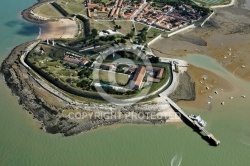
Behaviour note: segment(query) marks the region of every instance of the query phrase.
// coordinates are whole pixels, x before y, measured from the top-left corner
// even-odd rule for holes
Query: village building
[[[179,6],[172,6],[168,4],[162,4],[155,6],[153,2],[146,2],[146,0],[142,0],[136,3],[131,5],[128,0],[113,0],[110,6],[103,6],[103,4],[93,4],[90,0],[86,0],[87,15],[90,19],[93,11],[95,17],[99,17],[103,19],[105,18],[105,13],[107,13],[106,17],[110,19],[117,19],[119,18],[129,20],[133,19],[136,21],[144,23],[148,25],[154,26],[158,28],[171,31],[182,27],[192,23],[200,19],[202,11],[200,11],[188,5],[182,4]]]
[[[164,68],[159,67],[155,67],[147,66],[146,68],[148,75],[150,75],[152,78],[157,79],[162,79],[164,71]]]
[[[80,58],[76,56],[65,55],[63,59],[63,60],[65,63],[69,63],[78,65],[82,66],[86,65],[89,61],[85,59],[81,58]]]
[[[156,78],[157,79],[162,79],[164,71],[164,68],[160,68],[157,73]]]
[[[142,88],[143,82],[144,77],[146,73],[146,67],[142,66],[141,66],[139,67],[138,67],[135,74],[133,78],[130,82],[130,88],[132,89],[136,89],[138,90]]]

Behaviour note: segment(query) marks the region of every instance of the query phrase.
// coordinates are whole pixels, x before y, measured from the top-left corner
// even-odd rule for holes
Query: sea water
[[[214,98],[212,110],[208,111],[197,108],[182,108],[189,113],[200,114],[208,124],[207,129],[215,135],[222,143],[217,147],[211,146],[189,127],[182,123],[175,123],[160,125],[116,125],[97,129],[80,135],[69,137],[63,137],[59,134],[55,135],[49,134],[39,129],[39,125],[18,103],[17,98],[12,95],[10,90],[5,84],[4,79],[0,77],[0,166],[57,165],[105,165],[109,166],[114,165],[149,165],[156,166],[160,165],[167,166],[173,165],[194,166],[198,165],[209,166],[229,166],[242,165],[246,166],[250,165],[250,108],[249,104],[250,90],[249,83],[235,77],[224,70],[221,66],[211,59],[207,60],[207,56],[203,56],[197,61],[197,56],[186,58],[189,62],[199,66],[203,66],[225,78],[234,81],[232,82],[243,89],[234,93],[234,100],[225,100],[225,106],[220,106],[220,95]],[[34,0],[27,0],[23,1],[13,0],[0,0],[0,60],[2,61],[8,54],[13,47],[23,42],[31,40],[36,38],[39,32],[39,26],[26,22],[20,18],[20,11],[35,2]],[[243,93],[248,96],[244,99],[240,97]]]

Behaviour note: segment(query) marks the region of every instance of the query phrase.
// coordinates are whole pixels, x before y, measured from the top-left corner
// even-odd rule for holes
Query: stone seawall
[[[22,65],[19,59],[22,51],[28,48],[34,41],[22,44],[13,49],[9,56],[4,60],[1,66],[1,73],[4,76],[6,83],[14,95],[18,96],[19,103],[31,114],[33,114],[34,118],[41,122],[41,128],[50,133],[60,133],[66,136],[74,135],[86,131],[102,126],[118,123],[150,124],[160,123],[164,123],[168,120],[168,116],[161,117],[160,119],[153,119],[148,116],[149,113],[157,114],[158,112],[165,111],[168,105],[159,103],[136,104],[132,106],[120,106],[109,104],[82,103],[82,104],[77,106],[66,103],[57,97],[45,90],[42,95],[37,89],[41,90],[42,87],[28,74],[28,69]],[[90,117],[89,119],[69,118],[68,114],[64,114],[62,110],[72,110],[72,113],[76,113],[78,109],[79,112],[87,114],[105,114],[105,117]],[[56,106],[45,101],[48,100],[43,96],[49,97],[53,102],[60,101],[60,106]],[[120,114],[119,118],[111,118],[114,114]],[[134,117],[140,117],[138,118],[132,118]]]
[[[32,13],[32,10],[37,7],[38,7],[44,3],[51,2],[51,0],[39,0],[39,1],[30,7],[22,11],[21,14],[23,18],[24,19],[30,22],[36,23],[39,24],[45,23],[49,21],[53,21],[53,20],[49,19],[50,20],[43,20],[34,16]],[[54,22],[55,21],[57,20],[54,20]]]

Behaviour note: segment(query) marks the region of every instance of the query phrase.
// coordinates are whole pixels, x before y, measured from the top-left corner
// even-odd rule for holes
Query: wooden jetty
[[[164,97],[169,104],[184,117],[185,117],[185,119],[191,122],[194,126],[195,128],[196,126],[199,130],[204,132],[209,139],[210,140],[214,142],[217,147],[220,143],[220,141],[216,139],[213,135],[213,134],[210,133],[196,121],[192,120],[178,105],[169,98],[168,97]]]

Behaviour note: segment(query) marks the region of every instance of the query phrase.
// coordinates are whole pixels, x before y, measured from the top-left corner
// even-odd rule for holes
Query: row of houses
[[[87,15],[91,18],[91,9],[94,8],[100,12],[107,13],[107,17],[111,19],[115,19],[119,18],[126,19],[135,19],[136,21],[146,23],[146,24],[155,26],[162,29],[172,30],[181,27],[198,20],[201,18],[202,11],[197,10],[183,3],[179,6],[175,7],[168,4],[162,5],[162,7],[154,7],[153,2],[146,2],[146,0],[142,0],[136,3],[132,4],[131,5],[131,1],[125,0],[115,0],[112,6],[105,7],[102,5],[90,3],[90,0],[86,0],[87,11]]]
[[[92,8],[93,10],[100,9],[98,12],[102,13],[106,13],[106,7],[104,7],[104,5],[101,6],[98,4],[91,3],[89,0],[85,0],[86,5],[85,3],[85,5],[87,9],[87,15],[90,19],[92,15],[91,16],[91,12]]]
[[[116,18],[120,17],[126,19],[131,19],[138,10],[143,4],[144,3],[141,3],[133,5],[133,6],[128,3],[124,0],[116,0],[115,4],[110,11],[108,17],[111,18]]]
[[[116,0],[116,2],[114,6],[112,8],[108,16],[108,17],[117,18],[118,18],[121,8],[122,8],[123,0]]]
[[[144,8],[135,18],[136,21],[145,23],[149,25],[153,25],[159,28],[170,30],[181,27],[188,24],[200,19],[201,15],[200,11],[198,11],[189,6],[183,4],[176,8],[170,5],[165,5],[161,8],[157,8],[152,6],[152,2],[150,2]]]
[[[106,7],[102,4],[95,4],[90,2],[90,0],[85,0],[85,5],[87,9],[87,15],[90,19],[92,16],[92,14],[90,14],[94,11],[96,13],[107,13],[107,17],[111,19],[120,17],[121,18],[127,19],[131,19],[136,13],[141,6],[145,3],[145,0],[143,0],[140,2],[133,5],[131,5],[131,1],[125,0],[115,0],[113,5],[108,7],[106,3]]]

